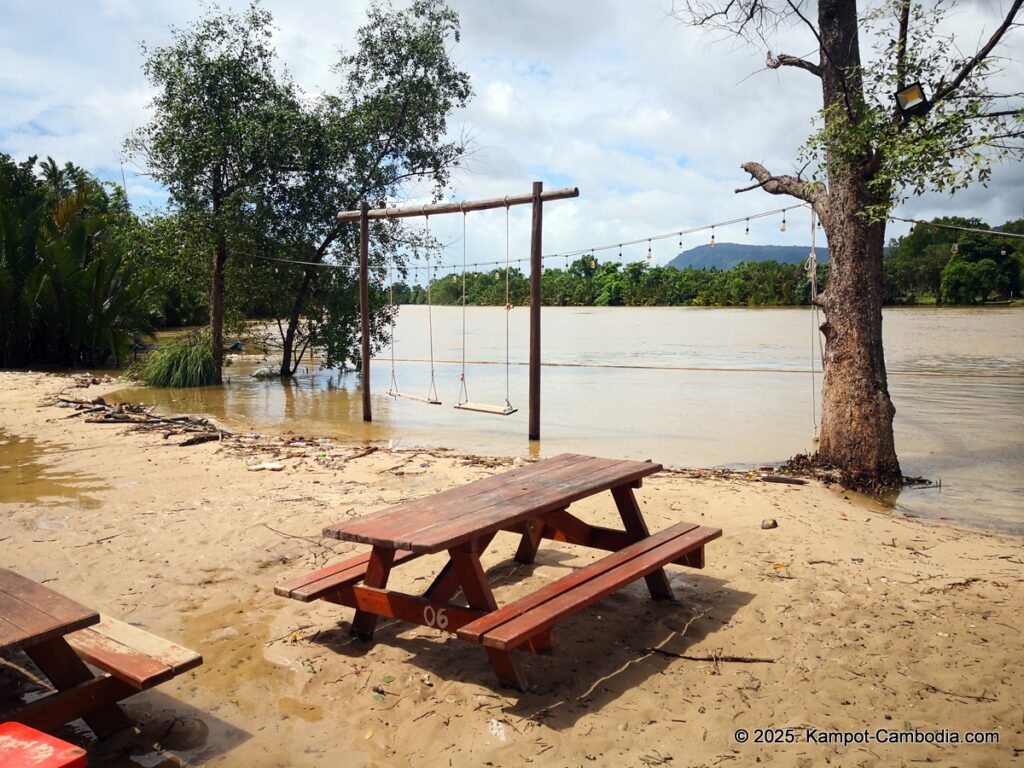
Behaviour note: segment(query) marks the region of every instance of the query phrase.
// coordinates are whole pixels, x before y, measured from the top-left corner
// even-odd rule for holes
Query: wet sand
[[[138,729],[98,743],[73,725],[62,734],[89,746],[92,766],[555,765],[820,765],[890,766],[922,761],[935,765],[1004,766],[1024,753],[1022,617],[1024,573],[1021,539],[905,519],[814,482],[801,486],[767,484],[742,474],[668,471],[648,479],[637,494],[652,530],[683,520],[724,528],[723,538],[709,545],[703,572],[670,567],[677,603],[653,603],[641,581],[558,627],[553,657],[520,656],[532,689],[522,694],[497,687],[481,649],[432,630],[389,621],[370,645],[349,638],[350,609],[326,604],[303,604],[274,596],[274,583],[344,557],[357,546],[319,538],[324,525],[508,469],[515,461],[457,455],[443,451],[365,451],[361,445],[273,437],[180,447],[155,432],[131,432],[122,425],[89,424],[51,403],[71,379],[39,374],[0,373],[0,563],[82,602],[202,652],[204,666],[127,702]],[[592,552],[546,542],[533,567],[514,563],[515,538],[500,533],[484,560],[502,603],[591,561]],[[826,731],[996,732],[999,744],[808,744],[807,729],[820,738]],[[395,571],[394,586],[422,590],[438,565],[437,558],[422,558]],[[577,514],[598,523],[615,524],[610,496],[581,503]],[[755,744],[756,729],[795,728],[775,735],[797,743]],[[252,458],[283,463],[281,472],[246,470]],[[87,398],[120,387],[110,382],[71,392]],[[761,530],[765,517],[779,521],[775,530]],[[770,661],[707,661],[718,656]],[[746,744],[734,738],[740,727],[750,734]]]

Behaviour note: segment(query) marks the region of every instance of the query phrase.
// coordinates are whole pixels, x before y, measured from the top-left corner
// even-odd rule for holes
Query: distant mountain
[[[804,263],[810,252],[810,246],[787,246],[753,245],[723,242],[712,246],[708,244],[697,246],[679,254],[666,265],[682,270],[686,268],[727,270],[744,261],[753,261],[757,262],[773,260],[780,263]],[[828,262],[828,249],[820,246],[815,249],[819,263]]]

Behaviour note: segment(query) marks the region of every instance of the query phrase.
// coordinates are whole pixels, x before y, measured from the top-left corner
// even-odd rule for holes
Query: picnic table
[[[117,702],[201,664],[202,656],[142,630],[107,617],[43,585],[9,570],[0,568],[0,660],[11,658],[20,651],[26,654],[56,690],[10,712],[0,712],[0,717],[44,730],[81,717],[99,737],[131,724]]]
[[[351,631],[362,639],[371,639],[379,617],[390,617],[456,634],[459,638],[482,645],[501,684],[525,690],[526,683],[511,650],[548,654],[552,653],[552,630],[559,622],[642,577],[653,599],[674,599],[664,567],[668,562],[701,569],[704,565],[704,544],[720,536],[722,530],[681,522],[651,535],[634,494],[644,478],[663,470],[660,464],[564,454],[323,529],[325,536],[372,545],[369,552],[277,585],[276,594],[303,601],[322,600],[356,608]],[[520,535],[515,560],[531,564],[545,538],[606,551],[606,556],[503,607],[498,607],[480,557],[500,530]],[[422,596],[386,589],[392,569],[419,556],[447,551],[446,562]],[[573,502],[610,491],[622,523],[621,530],[591,524],[568,511]],[[452,602],[461,591],[466,605]]]

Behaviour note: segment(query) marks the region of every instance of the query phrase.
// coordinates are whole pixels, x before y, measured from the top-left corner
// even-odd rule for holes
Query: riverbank
[[[202,652],[204,667],[129,702],[128,711],[142,728],[94,747],[90,765],[232,766],[405,765],[721,765],[733,760],[778,765],[892,765],[924,759],[935,765],[1000,766],[1024,752],[1019,692],[1024,685],[1021,644],[1024,570],[1020,538],[908,520],[813,482],[803,486],[768,484],[742,473],[683,471],[654,475],[638,493],[652,530],[682,520],[722,527],[725,536],[709,546],[705,571],[670,570],[678,604],[651,603],[637,584],[558,628],[554,657],[525,657],[524,668],[536,687],[524,695],[497,688],[481,650],[430,630],[390,622],[369,647],[348,638],[348,609],[275,598],[273,584],[339,558],[355,547],[318,537],[323,525],[508,469],[515,460],[320,441],[309,435],[212,442],[182,448],[157,432],[130,432],[125,425],[90,424],[52,403],[71,378],[0,372],[0,563],[104,611]],[[587,562],[588,553],[547,543],[532,568],[512,562],[513,541],[499,538],[484,562],[498,583],[499,602]],[[807,744],[806,727],[826,731],[996,731],[999,745]],[[754,744],[755,728],[797,728],[797,744]],[[580,515],[611,525],[616,514],[601,498],[580,505]],[[422,587],[436,563],[423,558],[401,570]],[[79,398],[116,390],[115,381],[72,391]],[[252,471],[246,467],[270,462],[284,469]],[[737,728],[749,730],[750,743],[736,743]],[[765,518],[778,520],[778,529],[762,530]]]

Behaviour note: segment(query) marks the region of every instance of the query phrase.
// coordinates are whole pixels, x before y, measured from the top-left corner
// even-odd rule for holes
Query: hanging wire
[[[543,254],[542,259],[565,258],[567,270],[570,265],[570,259],[575,256],[589,256],[593,259],[595,252],[618,249],[621,258],[622,247],[677,237],[682,249],[682,236],[728,226],[756,219],[782,214],[784,225],[786,212],[794,209],[810,207],[804,203],[800,204],[682,230],[642,237],[631,241],[624,241],[560,252]],[[322,267],[347,270],[354,272],[356,268],[353,264],[343,264],[324,262],[312,262],[282,259],[252,255],[252,258],[268,261],[275,261],[292,265]],[[452,263],[432,265],[435,270],[457,270],[461,265]],[[466,265],[471,267],[501,266],[502,261],[488,261]],[[410,265],[406,268],[413,271],[418,283],[418,272],[429,267],[422,265]],[[999,235],[1009,237],[1024,237],[1024,235],[1013,235],[1009,233],[984,231],[986,234]],[[518,264],[529,262],[529,258],[511,259],[509,263]],[[920,222],[934,226],[927,222]],[[780,226],[781,232],[785,230]]]
[[[822,370],[824,369],[824,353],[820,338],[820,327],[819,308],[817,302],[817,276],[816,231],[817,227],[816,214],[812,206],[811,211],[811,251],[805,263],[805,268],[810,284],[811,316],[811,340],[810,355],[811,393],[813,441],[817,442],[819,438],[815,376],[815,366],[816,360],[815,347],[817,343]]]

